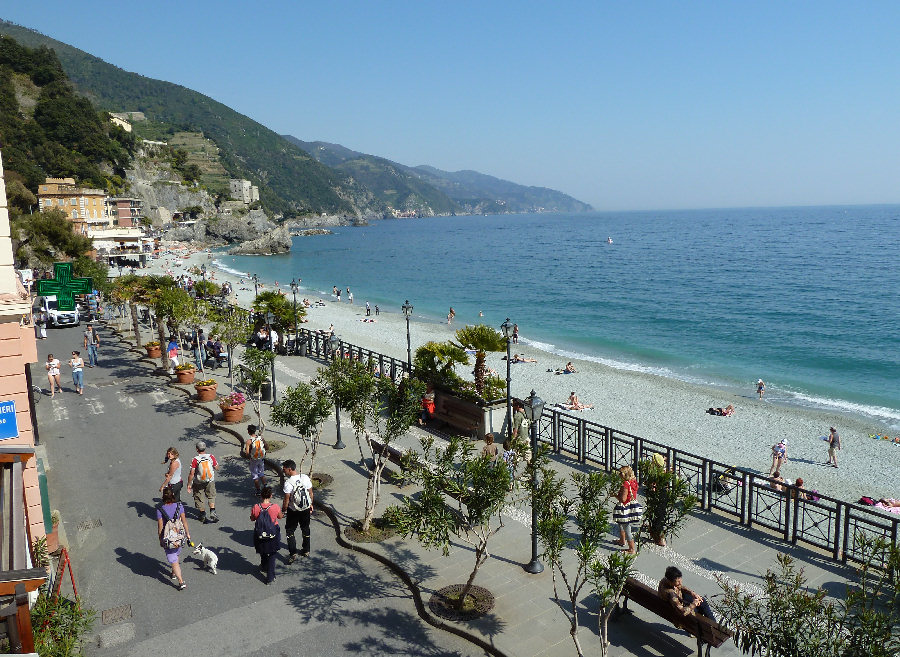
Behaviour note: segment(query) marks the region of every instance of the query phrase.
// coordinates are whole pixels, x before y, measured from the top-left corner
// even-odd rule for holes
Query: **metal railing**
[[[814,547],[827,553],[836,561],[861,563],[864,556],[858,553],[856,537],[861,534],[880,537],[897,544],[900,537],[900,517],[893,518],[862,506],[822,495],[814,499],[804,499],[796,486],[783,484],[783,490],[775,490],[767,477],[677,449],[552,409],[543,414],[537,425],[538,440],[549,446],[554,453],[567,455],[582,463],[610,471],[625,465],[631,466],[638,472],[638,463],[658,453],[664,457],[671,468],[687,481],[697,496],[699,509],[727,515],[746,527],[760,526],[769,530],[786,543]]]
[[[361,362],[369,364],[378,375],[387,377],[396,382],[402,380],[404,372],[408,374],[407,362],[340,340],[336,351],[339,357],[359,360]],[[332,349],[330,343],[330,335],[326,332],[320,332],[298,327],[296,340],[301,341],[306,340],[307,350],[307,356],[322,360],[328,360],[332,358]]]

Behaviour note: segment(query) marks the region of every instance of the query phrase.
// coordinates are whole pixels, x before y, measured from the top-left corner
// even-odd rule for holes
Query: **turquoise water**
[[[460,324],[482,321],[497,326],[509,315],[528,342],[551,352],[597,360],[617,367],[655,373],[751,394],[757,377],[767,381],[767,399],[861,414],[900,428],[900,271],[897,246],[900,241],[900,205],[651,212],[457,217],[379,222],[367,227],[335,229],[335,235],[296,238],[290,255],[266,257],[219,256],[222,266],[283,284],[300,275],[305,289],[330,295],[332,285],[353,289],[356,304],[372,303],[394,313],[408,297],[420,318],[438,320],[453,306]]]

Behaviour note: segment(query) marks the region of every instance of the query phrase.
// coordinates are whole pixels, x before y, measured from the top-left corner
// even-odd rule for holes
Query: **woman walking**
[[[48,354],[47,360],[45,364],[45,367],[50,385],[51,399],[54,395],[57,388],[61,394],[62,390],[60,380],[60,361],[54,358],[53,354]]]
[[[72,357],[68,363],[72,368],[73,382],[77,393],[83,395],[83,376],[84,362],[80,355],[80,351],[72,351]]]
[[[272,490],[271,486],[264,486],[260,493],[261,501],[253,506],[250,517],[256,524],[254,531],[254,546],[256,551],[260,556],[260,570],[266,573],[266,585],[271,584],[275,579],[275,557],[279,549],[281,532],[278,523],[278,519],[284,517],[281,505],[272,503]],[[265,513],[268,517],[260,518]]]
[[[161,464],[168,464],[163,484],[159,487],[159,492],[163,492],[166,487],[171,487],[176,501],[180,503],[180,493],[183,487],[182,470],[182,465],[178,450],[173,446],[167,449],[164,461]]]
[[[162,503],[157,509],[158,533],[160,545],[164,549],[167,561],[172,568],[171,579],[176,580],[178,590],[184,590],[186,585],[183,579],[179,561],[181,550],[184,544],[191,541],[189,529],[182,504],[176,500],[172,488],[168,487],[163,490]]]
[[[634,511],[634,503],[637,497],[638,485],[633,469],[629,466],[621,466],[620,471],[622,479],[622,484],[616,496],[619,503],[614,512],[614,518],[620,515],[625,521],[616,520],[620,530],[620,539],[618,545],[627,546],[626,554],[636,554],[635,541],[632,534],[632,524],[635,519],[628,514]]]

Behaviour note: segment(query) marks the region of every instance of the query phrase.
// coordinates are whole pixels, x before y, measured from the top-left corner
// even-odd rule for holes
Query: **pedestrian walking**
[[[161,464],[167,465],[167,469],[164,478],[163,482],[158,491],[163,492],[166,487],[170,487],[174,494],[176,501],[181,502],[180,494],[183,486],[182,467],[178,450],[173,445],[167,449],[164,460]]]
[[[242,453],[250,459],[250,473],[258,495],[261,493],[261,489],[266,486],[265,475],[265,465],[264,458],[268,449],[268,445],[259,432],[259,428],[256,425],[250,424],[247,429],[249,435],[249,439],[245,441],[242,447]]]
[[[302,544],[299,555],[305,557],[310,555],[310,519],[314,499],[311,481],[307,475],[297,472],[295,461],[288,459],[281,465],[286,478],[283,489],[284,497],[282,507],[286,520],[285,528],[289,553],[287,564],[294,563],[298,556],[295,534],[296,528],[300,527],[302,534]]]
[[[157,509],[158,534],[160,546],[164,549],[167,561],[172,569],[171,578],[176,581],[178,590],[184,590],[186,586],[181,571],[179,560],[182,547],[191,541],[189,527],[185,515],[183,505],[177,501],[171,488],[163,489],[162,503]]]
[[[353,293],[351,292],[349,286],[347,289],[348,301],[348,302],[351,306],[353,303]]]
[[[779,471],[783,465],[788,461],[786,452],[787,444],[787,440],[783,438],[779,442],[772,446],[772,462],[768,476],[772,477],[774,472]]]
[[[836,454],[838,450],[841,450],[841,441],[839,435],[834,427],[830,427],[830,432],[827,438],[828,446],[828,459],[825,463],[831,465],[836,468],[838,467]]]
[[[620,537],[618,544],[627,547],[626,553],[635,555],[636,551],[635,541],[632,532],[632,524],[640,523],[640,518],[643,509],[637,501],[638,484],[633,469],[629,466],[622,466],[619,470],[622,479],[622,483],[616,497],[618,501],[614,509],[613,517],[615,522],[619,525]]]
[[[80,356],[80,351],[72,351],[72,357],[68,363],[72,368],[73,383],[77,393],[83,395],[83,375],[84,361]]]
[[[366,311],[365,314],[367,317],[371,315],[371,310],[369,301],[366,301],[365,304]]]
[[[275,579],[275,568],[276,556],[280,546],[280,527],[277,519],[284,517],[284,511],[279,505],[272,503],[272,488],[266,485],[260,492],[261,501],[253,506],[250,517],[255,522],[254,531],[254,548],[260,556],[260,563],[259,567],[266,575],[265,583],[269,586]]]
[[[53,354],[48,354],[47,360],[45,364],[45,368],[47,371],[47,376],[50,384],[51,398],[54,396],[55,392],[54,384],[61,394],[62,390],[60,380],[60,361],[54,358]]]
[[[758,379],[757,386],[757,392],[760,400],[762,399],[765,391],[765,384],[763,380],[762,379]]]
[[[39,339],[46,339],[47,335],[46,326],[47,326],[48,316],[46,312],[42,311],[43,312],[38,313],[36,317],[35,323],[38,327]]]
[[[211,454],[206,453],[206,442],[198,441],[195,446],[198,455],[192,458],[188,481],[188,493],[193,495],[195,508],[201,513],[203,524],[219,522],[215,509],[215,498],[216,494],[215,481],[215,471],[220,467],[215,457]],[[204,497],[209,509],[208,516],[205,510]]]
[[[100,343],[99,336],[94,328],[93,324],[89,323],[83,335],[84,348],[86,349],[88,358],[88,366],[92,368],[98,363],[98,350]]]

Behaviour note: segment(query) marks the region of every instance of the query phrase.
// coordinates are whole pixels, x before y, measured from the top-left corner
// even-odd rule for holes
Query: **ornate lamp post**
[[[295,350],[297,349],[297,310],[296,297],[299,286],[295,278],[290,285],[293,295],[294,328]]]
[[[257,296],[258,298],[258,288],[259,280],[258,275],[254,273],[250,277],[250,278],[254,283],[255,300]]]
[[[411,350],[410,327],[410,319],[413,309],[413,307],[407,299],[401,308],[406,320],[407,344],[407,360],[408,370],[411,376],[412,371],[411,366]]]
[[[272,329],[271,327],[274,322],[275,316],[270,310],[266,315],[267,328],[269,337],[270,344],[273,355],[271,362],[272,401],[273,405],[276,400],[275,362],[274,353],[275,355],[275,342],[272,335]]]
[[[200,268],[202,278],[205,282],[206,278],[207,268],[205,264],[202,264]]]
[[[532,555],[531,560],[523,569],[527,572],[533,574],[541,573],[545,569],[538,558],[538,539],[537,534],[538,514],[535,502],[535,491],[537,484],[537,470],[532,468],[532,492],[531,507],[532,511],[531,540]],[[532,460],[536,458],[538,446],[537,441],[537,424],[542,414],[545,402],[532,390],[530,395],[524,402],[524,412],[530,424],[531,452]]]
[[[335,404],[336,428],[336,442],[334,446],[335,449],[344,449],[345,445],[342,440],[341,434],[340,411],[340,404],[336,399]],[[337,358],[341,344],[340,338],[334,333],[332,333],[329,342],[332,358]]]
[[[511,407],[511,370],[510,347],[513,334],[513,325],[508,317],[500,328],[506,340],[507,360],[507,373],[506,382],[507,386],[506,403],[506,416],[507,438],[512,438],[512,429],[511,422],[512,418]]]

